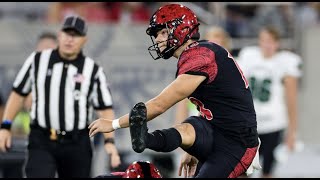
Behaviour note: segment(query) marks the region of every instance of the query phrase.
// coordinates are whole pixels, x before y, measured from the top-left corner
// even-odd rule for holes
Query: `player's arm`
[[[181,74],[170,84],[157,96],[145,103],[146,104],[147,112],[147,120],[151,120],[168,110],[171,107],[178,102],[192,94],[195,90],[206,78],[205,76],[197,75]],[[120,128],[124,128],[129,126],[129,114],[127,114],[119,118]]]
[[[163,113],[175,104],[185,98],[192,94],[196,89],[203,81],[208,78],[204,75],[197,75],[181,74],[170,84],[157,96],[145,103],[147,110],[147,119],[148,121],[153,119],[159,115]],[[125,128],[129,126],[129,113],[116,120],[112,120],[103,118],[99,118],[91,123],[88,128],[90,129],[89,134],[90,138],[99,132],[111,132],[119,128]]]
[[[286,72],[285,70],[286,75],[283,80],[284,84],[285,92],[285,98],[287,107],[288,117],[288,126],[286,130],[286,135],[285,142],[288,147],[290,150],[294,150],[294,148],[296,140],[298,115],[297,116],[298,110],[297,111],[298,91],[298,81],[302,74],[301,69],[302,61],[300,57],[300,56],[290,52],[284,52],[285,57],[282,59],[285,61],[286,65]]]
[[[298,89],[297,84],[298,84],[298,80],[296,77],[290,76],[286,76],[284,79],[285,92],[286,96],[286,101],[288,113],[289,121],[287,132],[287,139],[286,137],[287,142],[286,142],[291,150],[293,150],[295,141],[296,140],[297,122],[297,93]]]
[[[175,124],[179,124],[188,117],[189,113],[188,106],[188,101],[190,101],[186,98],[177,103],[177,105],[175,117]]]

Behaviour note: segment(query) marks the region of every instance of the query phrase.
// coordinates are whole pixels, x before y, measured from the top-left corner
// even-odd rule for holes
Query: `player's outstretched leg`
[[[148,132],[147,123],[147,110],[145,105],[143,102],[139,102],[132,108],[130,113],[129,116],[129,123],[131,139],[132,147],[135,152],[139,153],[143,152],[146,147],[146,137]]]

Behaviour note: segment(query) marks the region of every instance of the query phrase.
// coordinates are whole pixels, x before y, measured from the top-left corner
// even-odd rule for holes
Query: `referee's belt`
[[[78,136],[85,135],[89,136],[88,133],[89,132],[88,129],[74,130],[73,131],[57,130],[52,128],[48,129],[49,128],[43,128],[39,126],[33,126],[34,129],[37,129],[42,131],[47,135],[48,135],[50,140],[54,141],[59,140],[75,140],[80,137]]]
[[[63,131],[59,130],[56,130],[52,128],[50,130],[50,137],[49,135],[50,140],[58,140],[59,137],[59,139],[62,138],[72,139],[74,135],[72,134],[74,134],[73,131],[69,132],[62,130]]]
[[[86,129],[75,131],[76,130],[72,131],[56,130],[52,128],[50,130],[50,137],[49,135],[50,140],[54,141],[59,140],[76,140],[78,139],[80,135],[85,135],[89,136],[88,134],[88,130]]]

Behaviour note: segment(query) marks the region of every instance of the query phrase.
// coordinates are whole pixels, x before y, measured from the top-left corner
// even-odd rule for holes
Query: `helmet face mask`
[[[174,30],[172,26],[172,28],[170,28],[167,23],[163,28],[159,27],[155,27],[154,29],[156,29],[150,36],[153,45],[151,45],[148,49],[148,50],[150,54],[153,58],[155,60],[162,58],[165,59],[169,59],[173,54],[176,49],[176,46],[174,42],[178,42],[178,39],[175,38],[173,34]],[[168,33],[168,37],[167,40],[156,43],[155,39],[157,37],[157,33],[163,29],[166,28]],[[159,43],[160,44],[164,42],[166,42],[166,48],[161,52],[159,47]]]
[[[155,60],[162,58],[165,59],[169,59],[180,46],[181,46],[196,34],[198,34],[198,28],[199,24],[196,16],[190,9],[184,6],[177,4],[170,4],[159,8],[153,15],[151,18],[149,26],[146,32],[151,38],[153,44],[148,49],[149,53],[153,58]],[[167,28],[168,32],[168,38],[166,42],[167,46],[161,53],[158,45],[162,42],[158,43],[152,38],[157,38],[157,32],[163,29],[163,28]]]

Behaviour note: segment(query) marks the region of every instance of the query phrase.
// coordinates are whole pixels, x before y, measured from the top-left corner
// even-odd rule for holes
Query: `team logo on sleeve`
[[[84,76],[81,74],[75,74],[73,78],[76,83],[82,83],[84,80]]]

